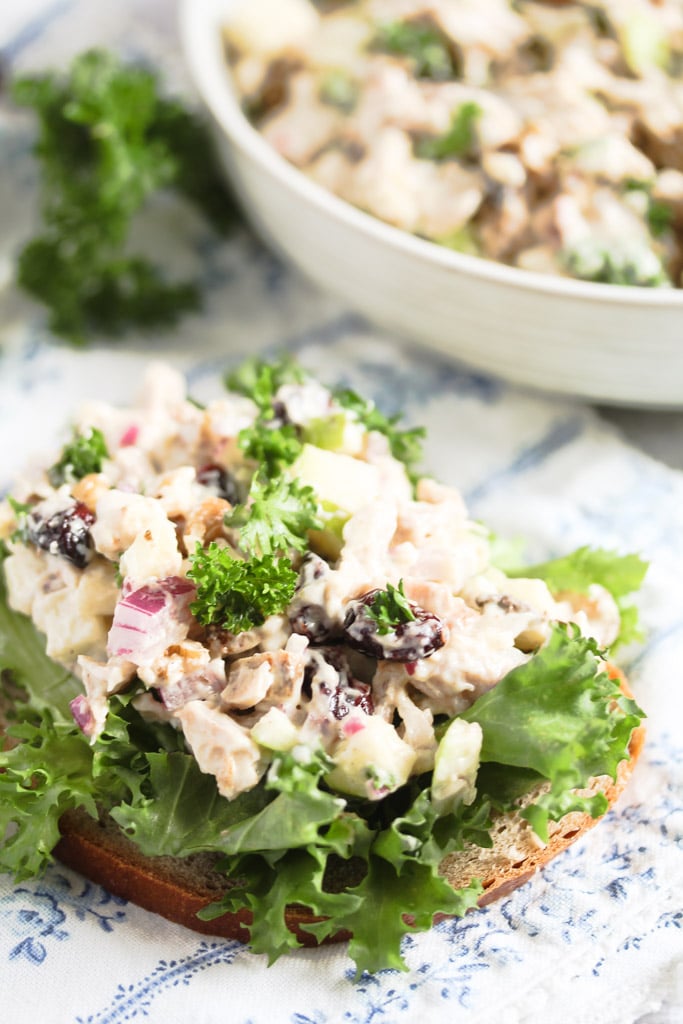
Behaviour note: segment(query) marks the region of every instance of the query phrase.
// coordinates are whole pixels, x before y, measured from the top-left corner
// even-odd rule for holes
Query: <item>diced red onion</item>
[[[344,722],[342,729],[343,733],[348,737],[349,737],[363,730],[365,727],[364,723],[356,718],[351,718]]]
[[[89,737],[93,735],[95,728],[95,720],[88,701],[84,695],[79,695],[70,702],[70,708],[74,721],[85,735]]]
[[[124,432],[120,439],[119,443],[121,447],[131,446],[135,444],[139,435],[139,428],[137,425],[133,424]]]
[[[116,606],[112,626],[108,635],[107,651],[110,656],[123,657],[137,665],[148,663],[161,656],[170,645],[181,642],[186,636],[190,618],[189,606],[195,595],[195,585],[183,577],[172,576],[133,589],[128,581],[124,581],[122,595]]]

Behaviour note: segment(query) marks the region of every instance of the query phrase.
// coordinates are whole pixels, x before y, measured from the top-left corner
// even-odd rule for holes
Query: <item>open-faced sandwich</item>
[[[22,879],[40,872],[54,855],[120,895],[196,930],[244,939],[272,960],[295,945],[351,937],[350,952],[360,971],[403,966],[399,943],[405,932],[429,928],[436,915],[459,915],[512,889],[581,834],[612,805],[629,775],[642,741],[641,713],[611,661],[610,649],[634,636],[634,610],[626,598],[641,582],[645,567],[637,556],[587,550],[513,573],[496,566],[494,539],[467,515],[460,493],[415,473],[422,431],[406,430],[352,391],[327,389],[289,360],[269,364],[251,361],[229,376],[225,395],[203,407],[186,397],[183,378],[163,365],[150,366],[138,406],[123,409],[92,401],[80,409],[71,438],[48,468],[18,481],[1,509],[3,594],[0,604],[0,661],[6,750],[0,753],[0,867]]]

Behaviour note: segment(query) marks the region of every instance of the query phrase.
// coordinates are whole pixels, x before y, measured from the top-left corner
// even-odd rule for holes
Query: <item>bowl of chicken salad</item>
[[[180,18],[185,56],[199,92],[213,117],[226,169],[254,226],[271,246],[313,280],[385,328],[513,382],[609,403],[673,408],[683,406],[683,11],[680,0],[581,3],[499,0],[368,0],[314,3],[304,0],[182,0]]]

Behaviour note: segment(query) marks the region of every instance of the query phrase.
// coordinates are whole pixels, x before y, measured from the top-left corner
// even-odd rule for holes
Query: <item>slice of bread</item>
[[[115,894],[163,917],[201,933],[248,941],[249,910],[226,914],[211,921],[204,921],[196,916],[199,910],[224,895],[235,883],[216,870],[217,856],[201,853],[184,859],[144,856],[111,819],[94,820],[82,810],[65,814],[61,820],[62,838],[55,851],[57,858]],[[483,849],[474,845],[446,857],[441,866],[442,873],[455,888],[467,885],[473,877],[481,879],[485,891],[479,899],[480,907],[508,894],[585,833],[599,820],[584,813],[571,812],[552,827],[549,842],[542,845],[528,823],[516,813],[497,815],[493,831],[493,848]],[[591,780],[589,792],[603,791],[611,808],[627,783],[643,745],[645,730],[641,727],[634,731],[630,745],[630,759],[621,762],[616,781],[606,776]],[[306,907],[292,906],[287,911],[287,924],[304,946],[316,945],[316,940],[299,926],[318,920]],[[361,878],[350,865],[340,861],[340,875],[333,880],[335,889],[357,883]],[[543,787],[539,787],[522,798],[520,809],[538,797]],[[351,937],[345,932],[338,932],[329,941],[342,941]]]

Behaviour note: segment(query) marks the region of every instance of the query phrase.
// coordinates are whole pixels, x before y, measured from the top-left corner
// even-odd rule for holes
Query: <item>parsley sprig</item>
[[[31,505],[20,502],[8,495],[8,502],[16,518],[17,525],[10,537],[11,542],[28,543],[28,522],[27,518],[28,514],[31,510]]]
[[[71,441],[65,445],[59,459],[48,471],[48,477],[52,485],[57,487],[65,483],[71,483],[91,473],[98,473],[102,471],[103,460],[110,458],[103,433],[97,428],[89,428],[82,432],[75,430]]]
[[[401,578],[397,587],[388,582],[386,589],[379,591],[368,605],[368,613],[377,625],[377,634],[384,635],[393,632],[399,625],[415,620],[416,617],[405,595],[403,582]]]
[[[269,481],[257,475],[252,482],[248,503],[238,507],[226,517],[226,525],[238,528],[240,532],[240,546],[247,554],[262,556],[292,550],[302,552],[308,549],[307,532],[312,529],[319,529],[323,526],[318,515],[318,503],[313,488],[281,476]]]
[[[448,38],[433,24],[428,21],[415,19],[411,21],[396,21],[379,24],[373,45],[376,50],[406,57],[411,60],[416,77],[440,81],[461,78],[461,69],[454,50],[449,44]]]
[[[196,596],[191,605],[192,613],[202,625],[217,625],[235,634],[262,624],[268,616],[284,611],[292,598],[297,580],[297,575],[288,559],[267,554],[244,561],[235,557],[230,549],[213,542],[205,550],[199,542],[194,553],[190,557],[191,565],[187,575],[196,585]]]
[[[176,101],[161,96],[156,76],[146,69],[123,65],[112,53],[92,49],[76,57],[65,75],[51,73],[19,78],[12,84],[15,103],[34,109],[39,119],[39,137],[35,150],[41,167],[43,233],[28,243],[19,256],[18,283],[50,309],[49,326],[57,335],[82,344],[92,331],[115,335],[132,325],[147,327],[173,324],[181,314],[199,307],[199,293],[193,281],[168,282],[162,269],[140,255],[130,253],[126,245],[135,213],[161,190],[173,188],[198,206],[215,227],[225,227],[233,218],[233,208],[222,183],[214,150],[205,127]]]
[[[302,445],[297,428],[292,424],[285,424],[278,426],[258,418],[253,425],[242,429],[238,438],[238,443],[245,457],[263,468],[267,476],[275,476],[286,466],[294,462],[302,450]]]
[[[457,109],[448,132],[442,136],[435,138],[424,138],[418,141],[415,148],[417,156],[423,159],[438,161],[454,157],[467,157],[472,156],[477,144],[476,124],[482,113],[481,107],[473,102],[465,102]]]
[[[297,577],[289,557],[292,552],[304,552],[308,546],[308,530],[321,528],[316,497],[313,489],[283,475],[283,468],[295,460],[303,445],[293,424],[280,424],[276,417],[276,393],[284,383],[303,383],[306,374],[292,359],[286,358],[269,364],[257,359],[248,360],[225,378],[228,389],[251,398],[259,409],[254,424],[240,433],[239,442],[244,454],[258,463],[259,468],[252,479],[248,499],[225,517],[226,526],[239,530],[239,546],[247,559],[236,558],[233,552],[214,543],[204,550],[200,545],[191,557],[191,568],[187,575],[197,584],[197,595],[192,606],[193,614],[204,624],[217,624],[236,633],[261,624],[267,616],[284,611],[293,595]]]
[[[369,431],[378,431],[387,437],[392,455],[404,464],[411,479],[415,482],[417,465],[422,461],[422,442],[426,434],[425,428],[421,427],[406,429],[399,428],[400,414],[387,416],[378,409],[371,400],[366,400],[351,389],[340,389],[334,392],[334,396],[340,405],[353,413],[361,424]]]
[[[245,361],[240,367],[226,375],[225,384],[228,389],[250,398],[258,406],[258,414],[254,424],[241,430],[238,441],[245,457],[263,467],[267,476],[273,477],[280,473],[283,467],[293,463],[301,452],[302,444],[299,430],[294,424],[281,422],[277,417],[276,393],[283,384],[299,384],[305,381],[306,373],[291,357],[286,356],[270,363],[256,358]]]
[[[261,416],[270,417],[274,415],[275,396],[280,387],[286,384],[302,384],[306,379],[306,373],[291,356],[285,355],[269,363],[257,358],[247,359],[236,369],[228,373],[225,378],[225,385],[228,390],[236,392],[252,399],[258,407]]]

